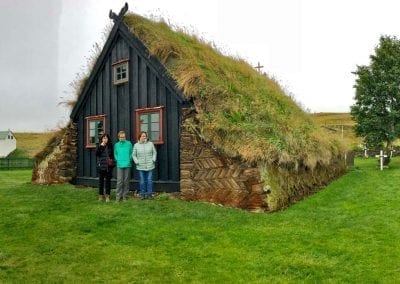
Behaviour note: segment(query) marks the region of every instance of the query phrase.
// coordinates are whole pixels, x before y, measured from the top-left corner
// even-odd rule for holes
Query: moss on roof
[[[224,55],[210,45],[193,35],[189,35],[181,30],[174,30],[162,21],[157,22],[134,14],[128,14],[123,19],[133,33],[146,45],[151,55],[157,57],[164,65],[185,96],[194,98],[201,135],[205,140],[209,141],[217,148],[232,157],[238,157],[245,161],[252,162],[262,161],[273,162],[289,162],[298,160],[313,168],[317,162],[328,163],[332,156],[342,150],[339,142],[331,139],[326,133],[321,134],[321,130],[303,110],[286,95],[277,82],[259,73],[244,60]]]
[[[247,63],[242,59],[226,56],[195,36],[186,34],[182,31],[174,31],[165,22],[157,22],[132,14],[125,16],[125,21],[132,31],[148,48],[151,54],[156,57],[166,66],[169,73],[186,96],[194,98],[200,128],[202,136],[216,147],[232,157],[239,157],[246,161],[275,161],[286,162],[296,160],[302,160],[312,167],[318,162],[328,162],[334,153],[340,150],[339,141],[333,141],[321,133],[321,129],[315,125],[308,115],[287,96],[277,82],[257,72]]]

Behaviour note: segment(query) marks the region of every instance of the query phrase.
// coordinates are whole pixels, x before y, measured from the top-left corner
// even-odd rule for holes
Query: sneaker
[[[99,195],[98,200],[98,201],[102,202],[100,201],[103,201],[103,195]]]
[[[107,204],[110,200],[108,195],[106,195],[105,200],[105,201]]]

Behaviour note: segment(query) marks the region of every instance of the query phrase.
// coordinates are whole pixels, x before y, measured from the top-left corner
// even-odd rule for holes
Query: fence
[[[24,158],[0,158],[0,170],[20,169],[31,169],[33,168],[35,164],[35,160],[34,159]]]
[[[366,154],[364,150],[355,150],[354,152],[356,157],[366,157],[365,155],[367,155],[367,157],[374,157],[380,154],[380,150],[367,150]],[[391,157],[399,157],[400,155],[400,151],[398,150],[392,152]],[[384,151],[384,154],[390,155],[390,151],[388,152]]]

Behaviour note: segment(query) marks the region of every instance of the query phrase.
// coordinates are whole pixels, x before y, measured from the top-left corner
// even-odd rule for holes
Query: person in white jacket
[[[152,199],[153,186],[153,182],[152,177],[155,166],[157,155],[156,149],[153,143],[147,139],[148,137],[146,132],[142,131],[138,138],[138,142],[134,144],[132,155],[132,158],[135,164],[139,174],[140,180],[140,195],[141,199]]]

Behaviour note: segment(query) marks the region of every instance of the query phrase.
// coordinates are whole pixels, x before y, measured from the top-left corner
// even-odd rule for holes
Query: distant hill
[[[46,145],[48,141],[54,134],[54,132],[43,132],[39,133],[29,132],[14,132],[15,137],[17,141],[17,149],[12,153],[11,153],[9,157],[26,157],[33,158],[35,154],[42,150]]]
[[[320,126],[326,129],[339,138],[344,140],[353,148],[357,146],[362,143],[362,139],[356,136],[354,132],[354,127],[355,123],[350,113],[313,113],[311,115],[315,122]]]
[[[316,122],[320,125],[337,125],[354,126],[355,124],[350,113],[326,113],[322,112],[320,113],[315,113],[311,114],[315,121]]]

